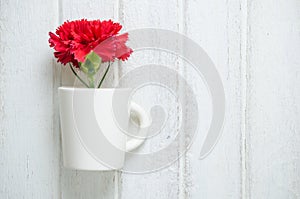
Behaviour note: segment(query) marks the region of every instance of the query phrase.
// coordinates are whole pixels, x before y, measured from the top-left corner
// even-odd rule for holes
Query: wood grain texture
[[[247,129],[248,177],[248,198],[286,198],[295,199],[300,197],[300,161],[299,157],[300,153],[300,103],[300,66],[299,56],[300,48],[300,2],[296,0],[290,0],[286,1],[280,0],[273,1],[269,0],[261,1],[255,0],[248,3],[248,9],[249,31],[248,36],[249,44],[248,55],[247,80],[248,84],[247,91],[247,112],[246,116],[247,122]]]
[[[197,76],[196,72],[187,67],[186,72],[187,81],[191,83],[199,103],[199,128],[198,135],[192,147],[188,152],[186,156],[185,192],[186,198],[241,198],[241,141],[240,130],[241,132],[241,114],[241,84],[242,80],[240,72],[241,68],[240,63],[240,19],[241,15],[240,10],[240,5],[238,1],[194,1],[190,0],[185,2],[186,12],[186,35],[200,45],[207,53],[214,63],[221,77],[224,86],[226,98],[226,113],[223,131],[220,139],[213,150],[207,157],[202,160],[199,159],[200,151],[209,126],[212,115],[211,99],[205,84],[201,81],[201,77]]]
[[[108,172],[74,171],[62,168],[61,173],[61,182],[62,198],[67,199],[75,199],[79,198],[86,199],[105,198],[109,199],[115,197],[115,191],[117,191],[115,188],[115,172],[113,171]],[[117,7],[118,1],[94,0],[96,1],[87,0],[81,1],[83,0],[61,0],[60,13],[60,23],[66,20],[72,20],[84,18],[91,19],[114,19]],[[62,86],[82,86],[79,81],[75,81],[74,76],[68,67],[64,67],[62,70]],[[113,84],[113,70],[111,70],[105,83],[106,85],[111,87]]]
[[[144,174],[138,174],[123,173],[121,177],[120,190],[120,198],[124,199],[153,198],[159,199],[168,198],[179,198],[179,183],[180,185],[179,175],[180,175],[178,161],[169,167],[155,172]],[[120,3],[121,14],[120,12],[120,19],[123,23],[125,28],[128,30],[139,28],[159,28],[178,31],[178,4],[176,0],[168,1],[158,1],[122,0]],[[170,142],[173,132],[176,132],[177,113],[176,112],[176,99],[164,89],[158,86],[149,85],[137,91],[132,99],[149,111],[152,106],[159,104],[170,111],[169,120],[175,122],[175,125],[168,123],[159,136],[147,140],[145,145],[135,152],[144,153],[151,152],[159,150],[164,147]],[[134,52],[132,56],[127,63],[122,64],[120,75],[121,76],[141,66],[149,64],[162,64],[170,66],[176,69],[176,57],[158,50],[143,50],[145,51]],[[148,78],[147,75],[159,75],[157,74],[142,74],[140,78]],[[178,95],[178,90],[173,91]],[[144,38],[147,39],[152,41],[151,38]],[[134,162],[136,160],[132,159],[130,161]]]
[[[47,42],[48,38],[48,31],[55,27],[58,13],[56,1],[46,1],[16,1],[0,1],[1,16],[0,21],[1,38],[0,43],[1,49],[0,58],[1,62],[0,69],[1,73],[0,78],[0,97],[1,101],[0,124],[0,198],[59,198],[60,193],[59,178],[59,136],[53,116],[53,83],[52,76],[53,72],[52,61],[52,54]]]

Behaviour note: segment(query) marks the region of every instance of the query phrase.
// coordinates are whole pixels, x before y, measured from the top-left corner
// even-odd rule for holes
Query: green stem
[[[82,83],[87,87],[89,87],[88,84],[85,83],[79,76],[75,71],[70,63],[69,64],[69,65],[73,73],[81,82]]]
[[[96,88],[100,88],[109,70],[111,63],[110,61],[109,64],[102,78],[99,83],[98,87]]]
[[[88,76],[89,84],[90,89],[91,88],[95,88],[95,83],[94,85],[95,79],[94,75],[91,76]]]

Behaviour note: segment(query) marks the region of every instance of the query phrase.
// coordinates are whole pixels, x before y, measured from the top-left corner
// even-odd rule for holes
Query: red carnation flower
[[[86,56],[92,49],[101,57],[103,62],[112,61],[116,58],[118,59],[125,60],[129,57],[132,52],[132,49],[128,48],[125,44],[128,39],[128,34],[117,35],[122,27],[119,23],[115,23],[110,20],[106,21],[94,20],[89,21],[85,19],[81,19],[83,20],[68,21],[64,23],[56,30],[55,34],[51,32],[49,33],[50,39],[49,38],[50,47],[53,47],[55,51],[54,56],[64,65],[70,62],[76,67],[79,67],[79,62],[84,62]]]
[[[125,44],[128,39],[128,33],[125,33],[125,34],[114,36],[111,37],[102,42],[98,45],[95,47],[93,51],[99,55],[102,58],[103,62],[109,61],[113,61],[116,58],[123,60],[127,60],[127,59],[130,55],[133,52],[131,48],[127,47]]]

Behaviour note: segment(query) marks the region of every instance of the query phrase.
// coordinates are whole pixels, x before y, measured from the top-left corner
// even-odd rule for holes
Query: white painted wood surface
[[[131,174],[123,173],[121,177],[121,182],[119,183],[121,196],[122,199],[143,198],[151,199],[150,198],[160,199],[167,198],[177,198],[180,191],[180,177],[179,164],[178,162],[163,170],[157,172],[153,172],[145,174]],[[161,28],[165,28],[169,30],[178,31],[179,18],[178,13],[178,4],[176,0],[166,1],[160,1],[156,0],[152,1],[128,0],[123,0],[119,2],[122,9],[122,14],[120,18],[127,29],[146,28],[150,27]],[[176,103],[173,96],[166,92],[165,90],[155,86],[148,85],[147,87],[139,90],[133,98],[136,102],[149,109],[156,104],[161,104],[163,107],[171,109],[173,114],[169,115],[169,119],[176,122],[177,120],[176,107]],[[130,71],[143,65],[152,64],[164,64],[176,67],[176,57],[169,55],[169,54],[154,50],[142,50],[133,55],[135,57],[134,61],[123,64],[120,75],[123,75]],[[144,153],[158,150],[169,142],[168,137],[172,137],[172,132],[176,132],[176,129],[168,122],[168,127],[162,130],[161,135],[158,139],[148,139],[144,146],[137,152]],[[178,89],[173,92],[178,93]],[[147,74],[151,76],[156,74]]]
[[[62,198],[66,199],[89,198],[120,198],[124,199],[147,198],[151,199],[170,198],[205,198],[209,199],[222,198],[275,198],[300,198],[300,69],[300,2],[296,0],[230,0],[226,1],[216,0],[211,1],[177,0],[162,1],[156,0],[106,0],[8,1],[0,0],[0,164],[0,198]],[[112,18],[121,22],[125,30],[148,27],[161,28],[183,33],[203,47],[214,62],[221,76],[225,88],[227,112],[222,136],[212,153],[202,161],[198,158],[205,135],[199,134],[191,150],[177,162],[169,167],[154,173],[139,175],[126,174],[121,172],[94,172],[72,171],[62,168],[61,159],[57,99],[57,86],[62,85],[73,85],[73,79],[68,77],[70,71],[55,63],[47,42],[49,32],[66,19],[78,19],[84,17],[106,19]],[[204,84],[200,78],[175,57],[161,52],[147,51],[135,54],[137,62],[128,61],[112,70],[106,86],[115,84],[120,76],[133,69],[139,64],[150,62],[170,65],[179,70],[191,84],[201,102],[200,107],[201,132],[208,127],[211,116],[211,107],[207,106],[210,100]],[[167,94],[156,88],[148,88],[142,92],[148,97],[136,96],[135,100],[149,108],[155,100],[172,107],[176,106],[171,95]],[[152,150],[168,141],[163,139],[159,141],[149,141],[140,150]],[[178,118],[176,110],[170,116],[175,122]],[[171,124],[163,133],[173,130]],[[177,145],[182,148],[185,137]],[[185,96],[178,87],[177,94]]]
[[[26,1],[1,1],[0,10],[1,8],[1,39],[0,43],[1,49],[1,62],[0,69],[1,73],[0,82],[0,116],[0,182],[0,198],[60,198],[60,181],[58,180],[60,175],[59,162],[59,132],[53,110],[53,85],[53,69],[52,60],[48,54],[52,52],[48,47],[47,41],[48,39],[47,30],[52,29],[56,26],[58,9],[56,2],[50,1],[43,2],[36,0],[29,3]]]
[[[61,180],[61,197],[71,199],[82,198],[86,199],[103,198],[107,198],[109,199],[114,198],[117,191],[115,187],[115,172],[104,172],[82,171],[74,171],[62,168]],[[113,1],[97,0],[99,1],[79,0],[62,0],[60,8],[60,23],[67,20],[78,19],[82,18],[95,19],[114,19],[117,7],[117,3]],[[72,86],[75,80],[74,76],[68,67],[63,69],[62,78],[62,85],[68,85]],[[80,84],[77,80],[76,85]],[[112,81],[112,78],[109,80]]]
[[[255,0],[248,3],[248,22],[249,26],[248,41],[247,86],[246,124],[247,130],[247,140],[246,144],[247,152],[247,192],[249,198],[300,198],[300,84],[300,62],[299,58],[300,46],[300,2],[296,0],[291,0],[287,1],[281,0],[274,1],[268,0],[263,1]]]
[[[185,1],[186,29],[186,35],[203,47],[214,62],[223,82],[226,98],[226,117],[223,132],[221,138],[215,148],[209,156],[202,160],[199,160],[200,147],[204,140],[212,114],[211,107],[207,107],[210,103],[210,98],[206,97],[205,86],[199,81],[199,77],[191,70],[187,70],[187,79],[192,81],[195,88],[195,92],[203,108],[199,110],[207,114],[201,114],[199,134],[193,146],[186,156],[186,186],[185,197],[194,199],[201,198],[241,198],[240,192],[241,188],[241,120],[241,92],[240,59],[240,25],[241,21],[240,2],[236,1],[225,1],[215,0],[207,2],[203,1],[190,1]]]

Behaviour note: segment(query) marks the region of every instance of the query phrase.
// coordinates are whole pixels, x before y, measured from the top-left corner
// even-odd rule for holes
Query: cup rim
[[[87,88],[81,87],[83,88],[79,87],[64,86],[60,86],[59,88],[58,86],[58,90],[63,90],[72,91],[76,90],[79,91],[77,90],[81,91],[79,90],[86,91],[106,91],[121,90],[131,90],[133,89],[128,87],[122,88],[118,88],[120,87],[115,88],[111,87],[113,88]]]

